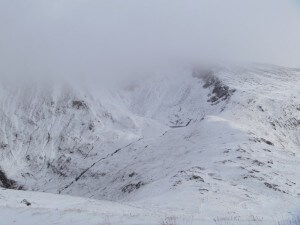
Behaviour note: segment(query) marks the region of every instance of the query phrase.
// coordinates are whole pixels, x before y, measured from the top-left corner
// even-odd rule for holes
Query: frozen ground
[[[25,191],[1,190],[0,224],[40,224],[40,220],[47,224],[96,224],[171,224],[207,224],[273,224],[279,220],[283,224],[290,220],[299,218],[300,194],[300,70],[260,65],[238,68],[215,67],[211,69],[180,69],[160,71],[149,76],[135,78],[112,88],[101,88],[96,84],[84,88],[70,83],[39,85],[29,83],[27,87],[22,84],[22,88],[3,82],[0,95],[0,166],[0,179],[3,187]],[[33,204],[26,206],[23,199]]]

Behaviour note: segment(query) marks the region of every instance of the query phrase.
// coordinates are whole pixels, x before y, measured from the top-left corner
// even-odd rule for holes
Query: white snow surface
[[[0,224],[54,224],[227,224],[227,220],[234,224],[270,224],[299,217],[300,203],[300,70],[267,65],[253,65],[240,67],[217,67],[206,69],[200,68],[160,71],[148,76],[129,79],[121,85],[110,88],[95,84],[88,88],[70,83],[25,84],[19,85],[2,82],[0,92],[0,167],[8,179],[15,181],[12,188],[21,190],[0,189]],[[28,207],[22,199],[32,203]],[[1,180],[0,185],[6,187]]]

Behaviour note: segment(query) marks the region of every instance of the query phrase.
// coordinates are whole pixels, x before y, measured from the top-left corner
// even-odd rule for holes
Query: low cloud
[[[95,76],[111,73],[120,74],[154,67],[164,63],[208,60],[218,60],[262,62],[300,68],[300,10],[293,1],[271,0],[185,0],[147,0],[143,1],[139,0],[55,0],[51,1],[41,0],[0,0],[0,25],[1,29],[0,42],[0,73],[5,74],[61,76],[62,75],[81,76],[91,75]]]

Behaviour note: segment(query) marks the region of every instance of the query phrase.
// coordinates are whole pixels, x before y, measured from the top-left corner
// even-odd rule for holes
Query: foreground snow
[[[1,190],[0,193],[1,198],[0,207],[0,224],[6,225],[13,224],[32,225],[45,224],[73,224],[77,225],[88,224],[136,224],[141,223],[145,218],[145,223],[158,220],[158,215],[141,209],[107,201],[100,201],[76,197],[64,196],[42,193],[6,190]]]
[[[152,211],[123,204],[116,203],[108,201],[101,201],[68,196],[59,195],[44,193],[19,191],[0,189],[0,225],[38,225],[42,224],[47,225],[65,225],[69,224],[78,225],[139,225],[179,225],[218,224],[273,224],[279,222],[282,224],[292,224],[299,225],[300,219],[289,217],[284,218],[275,216],[267,220],[264,218],[253,215],[253,217],[248,219],[241,217],[223,217],[207,218],[201,217],[197,214],[184,214],[181,212],[164,212],[152,210]]]

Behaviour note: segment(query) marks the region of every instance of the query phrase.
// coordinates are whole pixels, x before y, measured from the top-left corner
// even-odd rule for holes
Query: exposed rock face
[[[17,186],[16,182],[8,178],[7,177],[5,173],[1,170],[0,171],[0,186],[8,189],[17,189],[21,188]]]
[[[214,75],[214,71],[204,71],[198,70],[200,71],[195,70],[193,73],[193,77],[195,77],[203,80],[204,84],[203,83],[203,88],[209,88],[211,89],[211,93],[207,96],[210,98],[206,101],[213,103],[211,104],[215,104],[221,101],[224,101],[229,99],[231,95],[235,92],[235,89],[230,89],[230,87],[224,84],[219,78]]]

